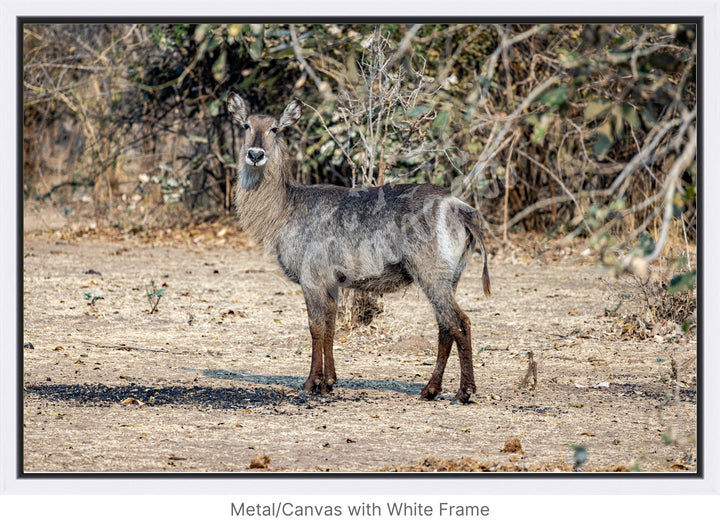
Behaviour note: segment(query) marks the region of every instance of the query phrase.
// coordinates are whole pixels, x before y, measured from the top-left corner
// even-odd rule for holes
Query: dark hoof
[[[322,388],[323,384],[322,380],[316,379],[318,380],[308,379],[303,385],[303,391],[308,394],[315,394],[322,393]]]
[[[303,386],[303,391],[308,394],[319,394],[323,395],[327,394],[331,392],[335,382],[333,379],[332,383],[328,383],[321,379],[308,379]]]
[[[469,401],[472,395],[476,390],[474,384],[472,387],[460,388],[456,394],[455,399],[459,402],[466,405]]]
[[[327,392],[328,393],[332,391],[334,386],[336,383],[336,379],[334,378],[327,378],[323,385],[326,393]]]
[[[431,401],[435,399],[437,395],[441,392],[441,387],[430,386],[429,384],[423,388],[421,392],[421,398],[427,400]]]

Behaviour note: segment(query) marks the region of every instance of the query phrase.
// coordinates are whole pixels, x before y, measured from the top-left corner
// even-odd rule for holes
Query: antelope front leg
[[[312,356],[310,374],[303,386],[303,390],[307,393],[313,393],[322,392],[322,387],[324,383],[323,370],[324,326],[311,322],[310,327],[312,342]]]
[[[337,305],[334,299],[331,299],[325,318],[325,329],[323,345],[324,357],[323,384],[320,392],[324,394],[331,391],[333,386],[337,381],[336,371],[335,371],[333,346],[337,309]]]

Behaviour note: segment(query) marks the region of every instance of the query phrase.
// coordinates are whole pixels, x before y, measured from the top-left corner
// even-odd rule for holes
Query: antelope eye
[[[275,134],[278,132],[278,127],[274,125],[268,130],[272,133]]]
[[[249,123],[245,123],[244,125],[243,123],[243,127],[245,130],[249,130],[250,129],[250,125]]]

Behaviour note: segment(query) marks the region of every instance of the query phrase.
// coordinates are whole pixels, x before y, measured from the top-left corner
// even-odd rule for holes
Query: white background
[[[148,529],[268,529],[328,525],[343,528],[362,524],[386,528],[398,526],[399,519],[387,517],[361,519],[348,517],[271,519],[231,517],[230,502],[252,504],[277,501],[304,504],[346,505],[363,502],[405,501],[438,505],[441,500],[464,505],[489,505],[489,518],[407,518],[401,523],[417,529],[436,529],[441,525],[462,525],[474,529],[516,529],[534,526],[586,530],[640,527],[686,528],[717,520],[715,506],[720,502],[719,431],[720,405],[717,325],[720,321],[720,292],[714,264],[720,263],[717,243],[718,215],[718,156],[720,115],[718,101],[720,44],[718,29],[720,0],[650,1],[464,1],[372,0],[352,3],[290,0],[256,2],[203,0],[97,2],[88,0],[0,1],[0,228],[0,413],[0,522],[19,521],[15,529],[77,528],[126,529],[138,526]],[[700,269],[703,288],[705,398],[705,479],[630,478],[616,475],[579,479],[494,478],[482,475],[447,479],[417,476],[413,479],[335,478],[281,480],[265,478],[173,479],[166,476],[142,479],[20,479],[16,478],[17,434],[17,352],[22,343],[17,331],[22,301],[18,300],[19,228],[18,197],[16,115],[16,16],[109,16],[357,16],[568,16],[704,16],[704,151],[705,172],[699,193],[705,238],[701,245],[704,269]]]

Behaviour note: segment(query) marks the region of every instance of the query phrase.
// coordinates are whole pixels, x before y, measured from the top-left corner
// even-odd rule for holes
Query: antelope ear
[[[244,100],[234,92],[230,92],[227,99],[227,107],[232,119],[236,123],[243,123],[247,120],[248,112],[248,106]]]
[[[302,109],[302,103],[295,97],[286,107],[280,119],[279,124],[279,128],[281,131],[295,124],[299,119],[301,115]]]

